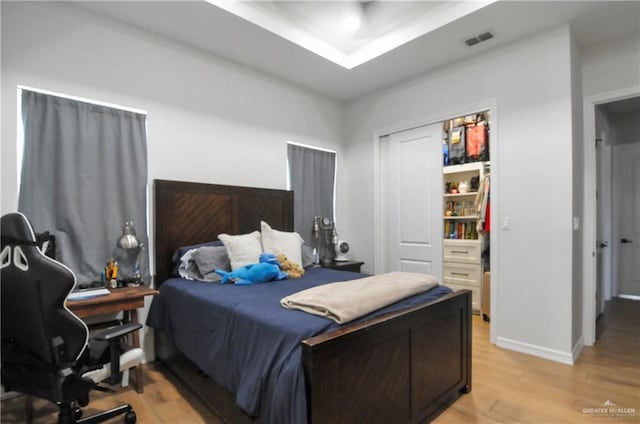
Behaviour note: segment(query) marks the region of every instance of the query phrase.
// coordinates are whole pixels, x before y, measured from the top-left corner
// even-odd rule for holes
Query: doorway
[[[604,303],[616,297],[626,297],[640,300],[640,247],[638,241],[640,237],[640,129],[640,88],[625,90],[585,99],[585,190],[584,275],[584,297],[583,332],[585,345],[593,345],[596,341],[596,320],[605,312]]]

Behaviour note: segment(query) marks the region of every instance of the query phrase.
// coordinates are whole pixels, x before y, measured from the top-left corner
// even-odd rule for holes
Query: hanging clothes
[[[477,231],[483,231],[488,232],[490,228],[490,219],[488,219],[489,206],[490,182],[490,174],[485,174],[480,183],[479,189],[475,201],[475,205],[478,218],[477,227]]]

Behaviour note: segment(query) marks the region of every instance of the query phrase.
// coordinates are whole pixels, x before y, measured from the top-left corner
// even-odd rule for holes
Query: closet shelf
[[[489,166],[490,161],[485,162],[480,161],[476,162],[472,162],[463,164],[452,165],[448,165],[443,167],[443,172],[445,175],[448,174],[479,171],[479,170]]]
[[[442,195],[446,198],[450,198],[467,197],[477,196],[477,191],[472,191],[474,192],[460,193],[449,193]]]

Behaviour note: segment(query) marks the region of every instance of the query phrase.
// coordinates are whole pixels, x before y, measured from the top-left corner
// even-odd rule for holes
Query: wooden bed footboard
[[[382,422],[389,423],[419,423],[436,415],[463,393],[471,391],[471,291],[460,291],[441,298],[426,305],[387,315],[371,321],[312,338],[303,342],[303,361],[306,379],[310,423],[326,423]]]

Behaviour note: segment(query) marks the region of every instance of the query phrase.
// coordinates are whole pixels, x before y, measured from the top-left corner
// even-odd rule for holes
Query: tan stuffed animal
[[[299,278],[305,273],[304,269],[298,264],[290,261],[288,259],[284,254],[277,254],[277,260],[280,264],[280,269],[288,274],[290,279]]]

